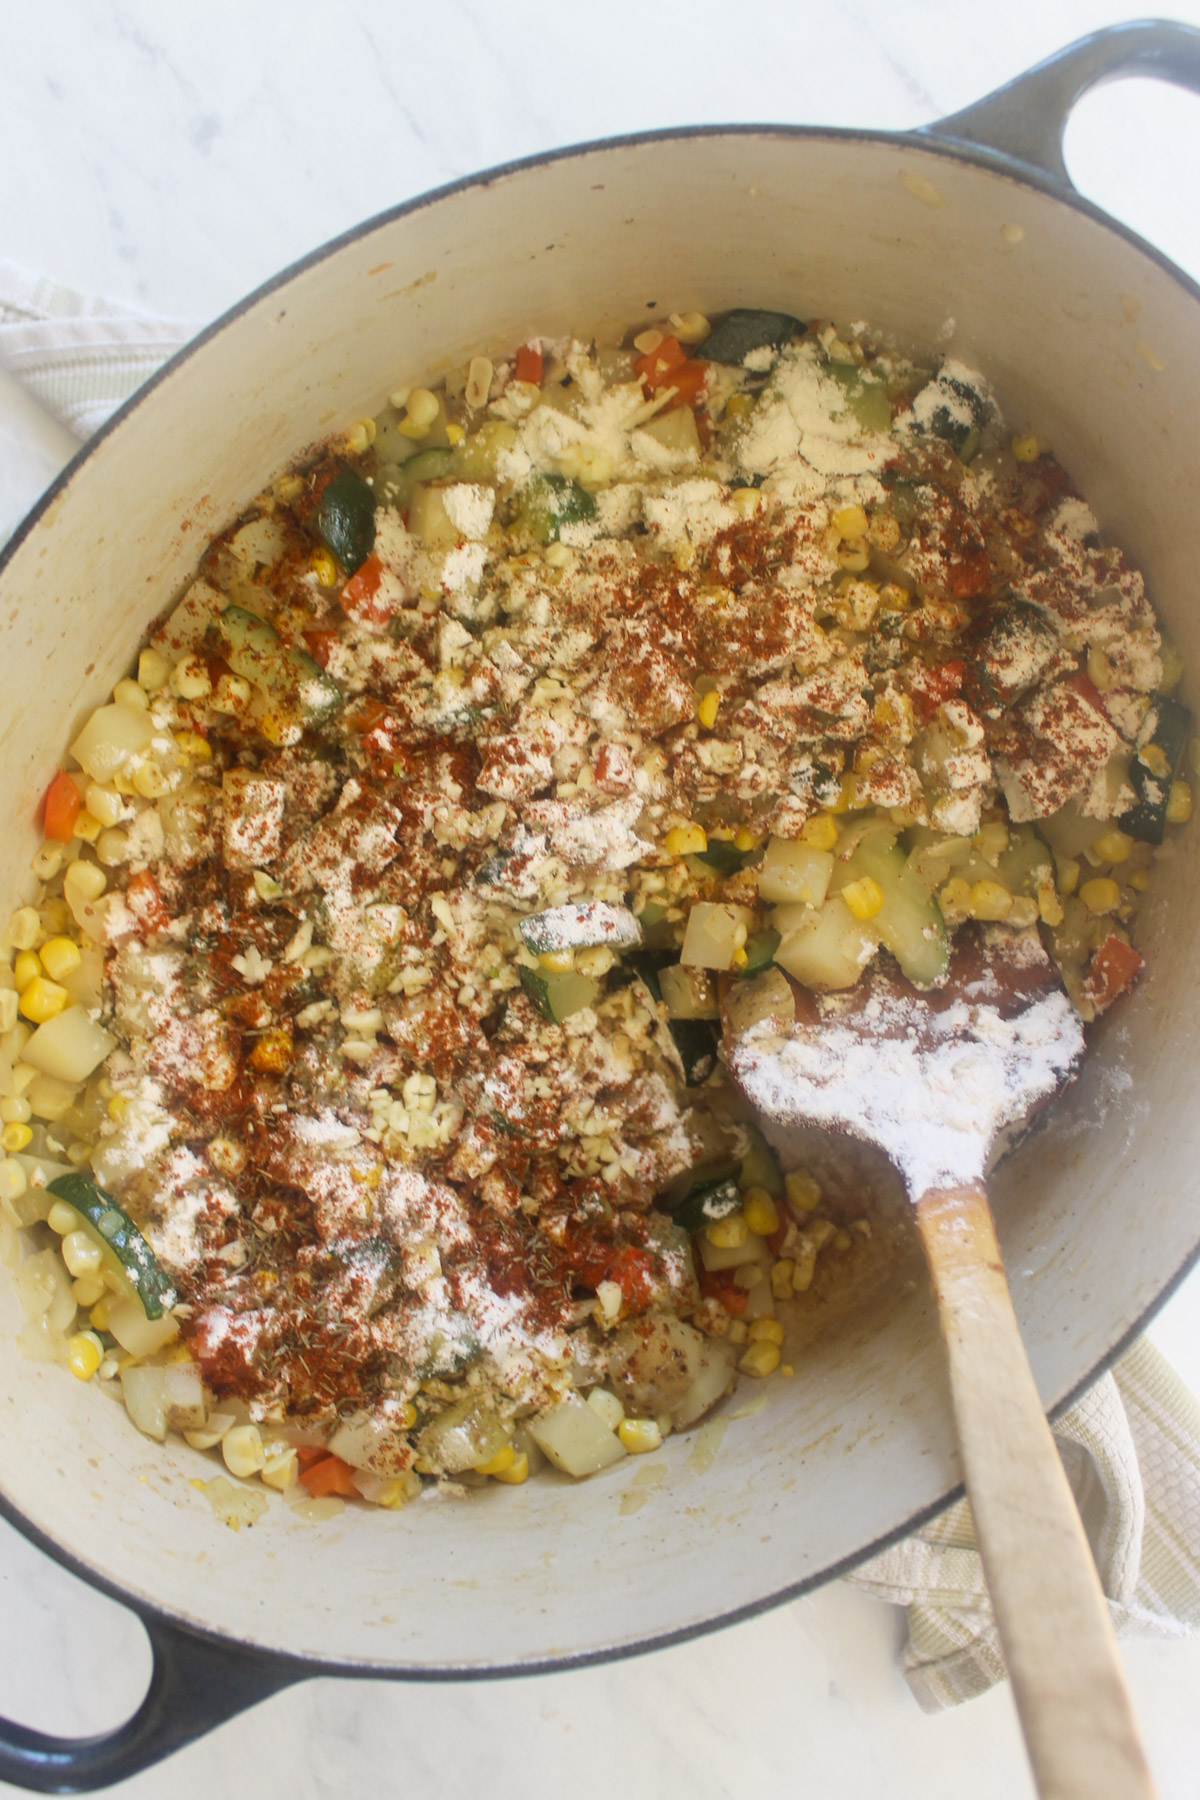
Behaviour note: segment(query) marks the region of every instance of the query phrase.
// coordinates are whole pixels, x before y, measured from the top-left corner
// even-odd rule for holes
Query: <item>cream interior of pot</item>
[[[162,381],[88,458],[19,545],[0,578],[4,907],[28,892],[36,804],[74,728],[127,669],[142,632],[186,577],[202,547],[298,449],[378,406],[384,393],[483,348],[500,353],[532,334],[746,303],[878,324],[909,345],[944,346],[987,371],[1015,428],[1033,427],[1058,450],[1112,536],[1133,554],[1191,670],[1200,672],[1192,488],[1200,457],[1200,308],[1182,284],[1114,231],[1016,182],[922,147],[764,133],[665,140],[596,151],[484,182],[357,235],[251,305]],[[689,1434],[578,1486],[556,1476],[389,1514],[357,1507],[322,1525],[305,1524],[278,1498],[254,1530],[229,1531],[190,1482],[222,1471],[181,1444],[154,1446],[99,1389],[15,1353],[16,1304],[0,1276],[0,1484],[9,1501],[87,1567],[189,1620],[260,1643],[318,1656],[408,1667],[481,1667],[592,1653],[681,1631],[819,1577],[935,1503],[958,1478],[936,1331],[922,1282],[894,1278],[892,1292],[797,1356],[795,1379],[742,1385],[724,1433]],[[1200,1146],[1194,1082],[1200,831],[1183,835],[1142,915],[1148,975],[1097,1036],[1085,1074],[1040,1133],[999,1170],[993,1190],[1018,1311],[1045,1401],[1058,1402],[1120,1341],[1191,1255],[1200,1233],[1191,1184]]]

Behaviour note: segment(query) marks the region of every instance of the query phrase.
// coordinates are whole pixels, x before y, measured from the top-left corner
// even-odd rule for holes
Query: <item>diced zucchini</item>
[[[1060,640],[1043,614],[1025,602],[1010,600],[995,616],[968,665],[967,692],[973,703],[986,710],[1007,707],[1036,685],[1043,672],[1061,652]]]
[[[718,323],[693,353],[696,358],[737,366],[744,365],[746,357],[755,351],[767,348],[778,352],[793,335],[802,335],[804,328],[800,320],[786,313],[736,307]]]
[[[105,1275],[124,1298],[137,1302],[146,1318],[154,1321],[175,1304],[176,1294],[171,1282],[136,1225],[105,1191],[81,1174],[58,1175],[49,1185],[49,1192],[72,1207],[80,1218],[80,1226],[101,1248]]]
[[[783,1176],[773,1151],[759,1128],[751,1122],[741,1126],[747,1140],[747,1149],[741,1163],[740,1184],[742,1188],[761,1187],[775,1199],[781,1199],[785,1191]]]
[[[345,466],[331,479],[321,493],[316,520],[318,535],[349,574],[353,574],[370,555],[375,541],[375,504],[373,492],[356,470]]]
[[[770,837],[757,878],[760,897],[770,902],[800,902],[817,908],[824,902],[835,864],[833,854],[816,849],[801,841]]]
[[[210,629],[210,638],[234,671],[261,691],[285,713],[311,726],[324,722],[341,703],[341,689],[305,650],[283,645],[270,623],[238,605],[229,605]]]
[[[886,834],[872,833],[863,838],[841,868],[845,875],[839,885],[866,875],[878,883],[883,895],[883,907],[868,923],[884,947],[896,958],[904,974],[918,987],[930,987],[942,979],[948,966],[949,944],[940,909],[906,865],[904,850],[888,840]]]
[[[680,963],[664,966],[659,976],[661,994],[672,1020],[716,1019],[721,1015],[714,984],[709,971],[685,966]]]
[[[978,448],[982,425],[986,417],[986,402],[978,390],[943,370],[916,398],[910,417],[920,421],[920,428],[950,444],[963,461],[969,461]]]
[[[677,955],[669,949],[644,949],[633,953],[625,959],[626,964],[644,984],[655,1002],[662,1002],[661,971],[677,961]]]
[[[775,954],[775,962],[805,986],[819,992],[840,990],[853,987],[876,952],[878,937],[868,924],[856,919],[839,895],[829,898],[820,909],[814,909],[804,923],[784,934]]]
[[[783,935],[771,925],[760,931],[751,935],[744,946],[746,958],[745,963],[735,971],[739,978],[750,978],[770,967]]]
[[[1171,784],[1191,728],[1192,715],[1189,708],[1161,694],[1154,700],[1151,744],[1162,753],[1169,773],[1158,777],[1136,754],[1130,766],[1129,777],[1138,801],[1119,820],[1120,827],[1131,836],[1155,845],[1163,842]]]
[[[1076,858],[1109,828],[1109,822],[1084,816],[1075,802],[1069,801],[1057,812],[1039,821],[1038,829],[1049,844],[1056,857]],[[1122,829],[1129,829],[1121,820]]]
[[[710,838],[705,850],[687,859],[690,865],[693,860],[704,871],[715,871],[722,876],[738,872],[745,864],[752,852],[738,849],[733,840]]]
[[[729,1158],[723,1161],[699,1166],[675,1178],[660,1197],[659,1204],[673,1215],[676,1223],[691,1232],[740,1210],[742,1202],[738,1184],[742,1166],[737,1159]]]
[[[865,432],[879,433],[889,431],[892,423],[892,412],[887,381],[877,374],[858,365],[830,362],[823,371],[837,381],[846,394],[847,408]]]
[[[719,1029],[715,1023],[706,1019],[670,1019],[668,1028],[683,1067],[685,1083],[689,1087],[701,1085],[713,1072],[716,1065],[719,1040]]]
[[[572,1395],[555,1406],[527,1421],[525,1427],[530,1436],[555,1467],[576,1478],[588,1476],[622,1459],[627,1453],[623,1444],[584,1400]]]
[[[527,917],[520,922],[519,929],[526,946],[537,955],[562,950],[606,946],[616,950],[635,948],[642,943],[642,930],[637,918],[628,909],[597,901],[586,901],[557,906]]]
[[[594,979],[572,971],[554,974],[548,974],[521,966],[520,975],[523,988],[546,1019],[557,1023],[593,1004],[599,992],[599,983]]]
[[[1013,895],[1035,896],[1041,886],[1054,880],[1055,868],[1054,857],[1048,845],[1030,825],[1019,825],[1011,828],[1009,845],[997,861],[996,876]]]
[[[743,946],[754,923],[754,913],[744,907],[720,903],[698,902],[690,910],[680,958],[683,964],[720,971],[731,969],[737,949]]]
[[[557,540],[564,525],[594,518],[597,504],[591,494],[577,483],[557,474],[541,474],[526,483],[518,496],[515,524],[544,545]]]

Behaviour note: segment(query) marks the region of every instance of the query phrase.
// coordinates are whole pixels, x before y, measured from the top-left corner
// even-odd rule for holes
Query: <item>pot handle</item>
[[[89,1738],[61,1738],[0,1718],[0,1781],[39,1793],[71,1794],[109,1787],[168,1757],[205,1733],[308,1675],[307,1668],[263,1652],[209,1641],[152,1615],[140,1615],[152,1646],[153,1668],[149,1688],[138,1710],[114,1731]]]
[[[1200,28],[1166,21],[1138,21],[1101,29],[1073,43],[973,105],[921,129],[928,136],[983,146],[1043,171],[1074,191],[1063,158],[1063,135],[1071,111],[1082,96],[1093,87],[1118,77],[1151,76],[1200,92]]]

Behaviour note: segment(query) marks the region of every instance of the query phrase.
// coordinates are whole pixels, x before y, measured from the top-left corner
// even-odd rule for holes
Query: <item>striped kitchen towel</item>
[[[1200,1405],[1158,1351],[1141,1339],[1054,1425],[1054,1434],[1087,1531],[1118,1636],[1188,1637],[1200,1632]],[[906,1609],[908,1632],[900,1663],[908,1684],[924,1711],[939,1711],[979,1694],[1006,1677],[968,1503],[962,1500],[908,1538],[858,1568],[848,1580],[869,1593]]]
[[[199,322],[165,319],[122,302],[80,293],[13,263],[0,262],[0,362],[80,439],[87,439],[136,388],[201,329]]]
[[[1190,1636],[1200,1629],[1200,1406],[1159,1353],[1140,1341],[1056,1423],[1055,1434],[1085,1522],[1118,1633]],[[0,362],[81,440],[91,435],[121,402],[200,328],[198,323],[163,319],[127,305],[80,294],[12,264],[0,263]],[[983,1692],[1005,1676],[968,1506],[965,1500],[855,1572],[849,1580],[869,1593],[906,1608],[909,1634],[901,1665],[921,1707],[934,1712]]]

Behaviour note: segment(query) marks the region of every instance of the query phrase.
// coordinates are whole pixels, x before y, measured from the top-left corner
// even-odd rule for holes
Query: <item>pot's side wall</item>
[[[915,344],[946,342],[990,371],[1014,424],[1037,423],[1096,502],[1105,526],[1140,557],[1192,667],[1200,667],[1186,534],[1188,472],[1200,461],[1200,320],[1194,300],[1116,234],[1030,190],[923,149],[760,134],[627,146],[503,177],[378,228],[264,298],[159,386],[82,467],[0,576],[0,656],[7,696],[0,732],[10,902],[37,841],[29,815],[71,729],[125,668],[142,630],[184,578],[209,533],[232,518],[296,448],[376,407],[382,393],[481,346],[500,351],[532,333],[747,301],[876,322]],[[6,1330],[0,1342],[0,1483],[7,1498],[84,1563],[184,1616],[268,1644],[325,1657],[481,1666],[602,1649],[687,1627],[814,1577],[932,1502],[955,1479],[943,1378],[928,1305],[916,1290],[810,1353],[793,1380],[759,1389],[763,1411],[731,1422],[707,1469],[693,1437],[668,1444],[666,1455],[575,1488],[557,1479],[382,1517],[349,1512],[323,1527],[306,1526],[277,1501],[253,1532],[229,1533],[189,1482],[221,1471],[182,1447],[162,1451],[132,1431],[119,1408],[56,1369],[22,1364]],[[1053,1400],[1074,1384],[1148,1304],[1200,1236],[1182,1198],[1198,1146],[1188,1095],[1197,957],[1193,839],[1169,863],[1151,933],[1152,972],[1047,1132],[1008,1165],[999,1182],[1014,1282],[1043,1392]]]

